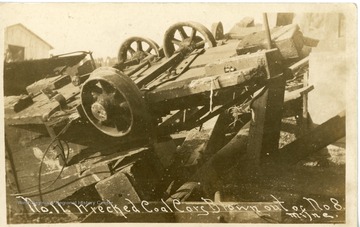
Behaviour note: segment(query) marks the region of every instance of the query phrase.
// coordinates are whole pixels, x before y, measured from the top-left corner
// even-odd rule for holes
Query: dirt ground
[[[294,205],[309,205],[303,198],[311,198],[317,201],[319,206],[332,205],[330,198],[335,198],[344,209],[345,206],[345,137],[311,155],[296,164],[291,166],[288,165],[272,167],[265,166],[261,168],[259,173],[250,178],[248,178],[234,168],[226,179],[224,187],[225,196],[227,201],[274,201],[273,196],[284,202],[284,207],[291,207]],[[293,218],[286,216],[283,217],[283,222],[297,223],[308,222],[325,222],[329,221],[341,223],[345,221],[345,212],[343,212],[337,217],[326,219]],[[292,133],[281,131],[280,146],[281,147],[289,143],[295,139],[295,135]],[[295,119],[283,119],[283,124],[285,121],[290,122]],[[311,206],[307,209],[314,210]]]

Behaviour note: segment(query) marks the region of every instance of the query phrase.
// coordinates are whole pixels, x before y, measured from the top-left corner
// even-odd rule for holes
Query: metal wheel
[[[223,26],[222,22],[217,22],[212,24],[211,31],[215,39],[215,40],[219,40],[223,38],[224,36]]]
[[[185,50],[190,52],[196,49],[206,48],[211,47],[216,47],[216,42],[213,36],[209,30],[204,26],[196,22],[181,22],[173,25],[165,32],[163,49],[166,57],[170,57],[176,52],[181,50]]]
[[[103,67],[97,69],[92,73],[87,81],[83,84],[81,92],[81,101],[83,109],[90,122],[97,128],[105,134],[115,137],[121,137],[130,133],[134,128],[134,124],[137,122],[143,121],[147,112],[140,91],[130,78],[118,70],[108,67]]]
[[[134,60],[138,60],[140,61],[147,57],[152,55],[153,56],[158,57],[160,56],[159,47],[153,40],[147,38],[137,37],[131,37],[124,41],[120,47],[118,54],[118,61],[120,62],[124,62]]]

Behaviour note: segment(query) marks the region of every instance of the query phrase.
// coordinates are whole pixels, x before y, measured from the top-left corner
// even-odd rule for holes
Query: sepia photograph
[[[357,226],[357,117],[358,26],[356,5],[349,3],[255,3],[118,3],[0,3],[1,61],[3,118],[1,166],[1,215],[4,225],[19,224],[65,224],[184,223],[197,225],[221,223],[254,224],[312,224]]]

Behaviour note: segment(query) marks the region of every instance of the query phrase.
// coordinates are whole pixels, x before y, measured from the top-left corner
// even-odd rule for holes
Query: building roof
[[[29,32],[30,33],[37,37],[37,38],[43,42],[47,45],[52,49],[54,49],[54,47],[50,44],[40,37],[35,33],[22,24],[20,23],[12,25],[11,25],[5,28],[7,29],[13,27],[19,26],[23,28]]]

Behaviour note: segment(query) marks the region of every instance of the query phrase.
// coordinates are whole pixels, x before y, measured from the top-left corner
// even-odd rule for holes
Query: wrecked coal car
[[[236,25],[229,33],[224,34],[221,22],[213,24],[212,31],[197,22],[178,22],[167,29],[161,46],[148,38],[130,37],[119,48],[117,64],[112,67],[97,67],[90,52],[81,52],[26,62],[5,64],[5,116],[7,176],[9,184],[9,212],[20,209],[32,214],[60,213],[74,221],[93,222],[100,221],[213,222],[268,222],[267,217],[278,222],[282,222],[281,210],[264,209],[265,206],[280,205],[276,202],[261,202],[261,209],[256,202],[225,202],[220,199],[224,189],[219,183],[230,169],[237,168],[245,175],[254,176],[262,165],[297,162],[305,156],[345,135],[345,114],[336,116],[314,130],[310,130],[306,102],[307,93],[315,88],[307,83],[308,55],[319,41],[303,36],[296,23],[263,30],[259,27],[248,26],[251,22]],[[308,130],[306,135],[279,149],[281,122],[285,116],[296,116],[297,126]],[[217,119],[205,136],[197,130]],[[337,132],[324,136],[320,133],[329,127],[338,128]],[[13,78],[21,74],[26,74],[20,85],[12,83]],[[311,147],[315,135],[322,136],[321,142]],[[235,213],[229,208],[240,207]],[[19,209],[18,200],[24,203]],[[304,148],[304,152],[300,153],[298,147]],[[20,134],[22,139],[15,143]]]

